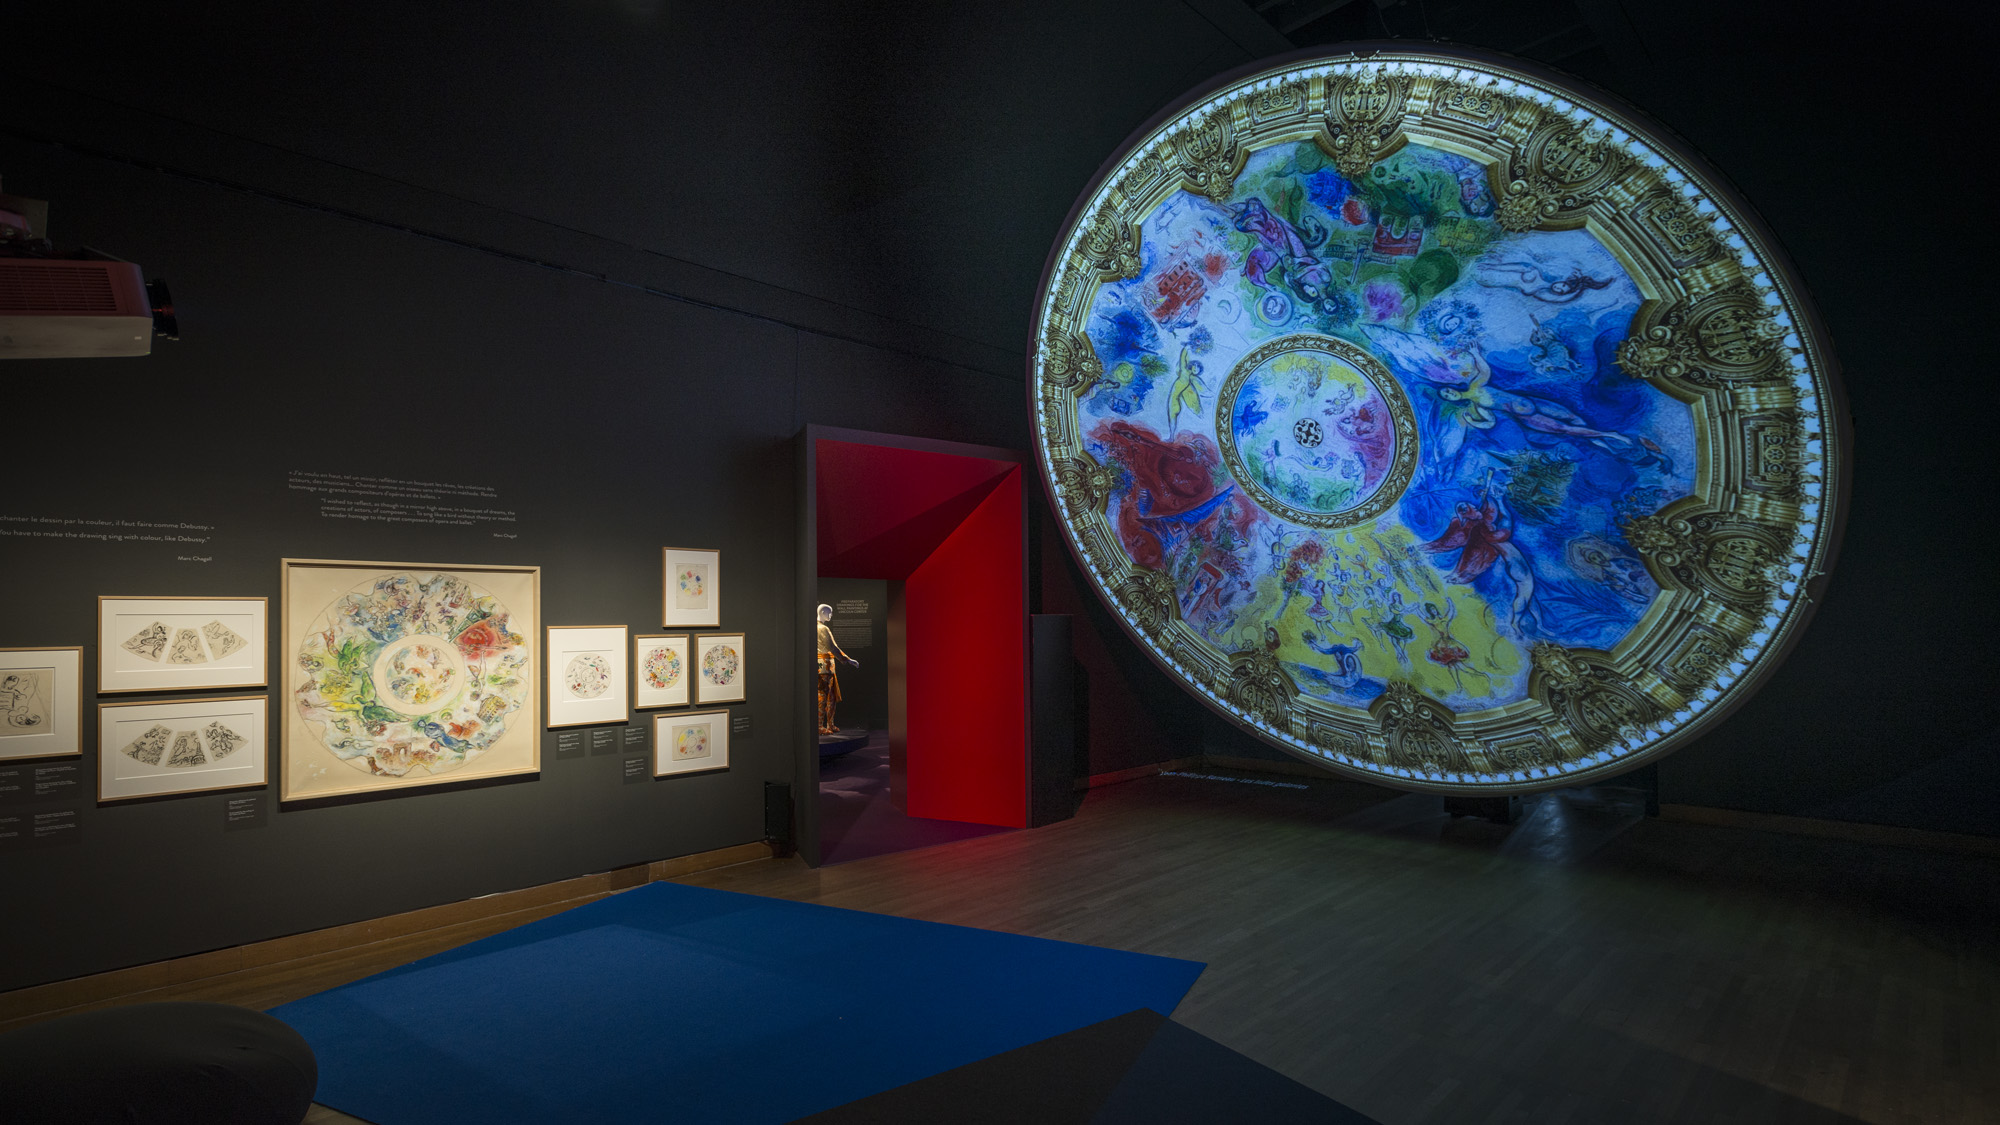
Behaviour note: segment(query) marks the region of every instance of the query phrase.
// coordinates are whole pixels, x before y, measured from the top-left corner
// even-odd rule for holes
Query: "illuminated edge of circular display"
[[[1630,770],[1691,740],[1746,700],[1798,639],[1834,559],[1845,514],[1847,422],[1837,365],[1814,307],[1764,224],[1702,158],[1631,108],[1570,78],[1505,56],[1462,48],[1372,43],[1279,56],[1222,76],[1186,95],[1128,138],[1081,194],[1048,257],[1030,330],[1028,395],[1042,480],[1070,550],[1100,597],[1151,659],[1213,710],[1270,745],[1331,770],[1403,789],[1507,795],[1572,785]],[[1280,665],[1251,650],[1223,654],[1181,622],[1172,579],[1125,559],[1105,513],[1119,471],[1084,452],[1076,428],[1076,395],[1103,374],[1083,327],[1099,286],[1140,272],[1141,220],[1177,190],[1227,199],[1251,151],[1311,139],[1351,178],[1414,140],[1484,164],[1507,230],[1586,228],[1618,256],[1646,297],[1617,356],[1623,370],[1692,407],[1702,457],[1693,494],[1622,527],[1660,591],[1639,623],[1612,651],[1534,645],[1527,702],[1464,715],[1404,684],[1392,684],[1365,712],[1301,696]],[[1708,327],[1729,323],[1737,348],[1718,346]]]

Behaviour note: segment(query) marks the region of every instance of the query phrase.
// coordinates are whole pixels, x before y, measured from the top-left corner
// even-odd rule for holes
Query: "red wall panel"
[[[1027,824],[1022,511],[1022,473],[1016,465],[905,580],[908,655],[908,813],[913,816],[1020,827]]]

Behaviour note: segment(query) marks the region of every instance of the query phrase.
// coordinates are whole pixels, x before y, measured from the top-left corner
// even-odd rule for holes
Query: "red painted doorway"
[[[817,603],[818,577],[884,579],[892,590],[889,635],[890,720],[896,799],[911,818],[1021,828],[1028,823],[1027,598],[1024,455],[1009,450],[808,426],[801,449],[804,520],[801,557],[802,622]],[[798,841],[808,863],[821,863],[816,810],[811,799],[818,782],[817,746],[800,756]],[[803,656],[809,664],[813,652],[808,631]]]

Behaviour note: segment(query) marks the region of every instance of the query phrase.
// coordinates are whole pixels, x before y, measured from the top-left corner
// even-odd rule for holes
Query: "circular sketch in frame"
[[[1267,62],[1198,90],[1128,141],[1085,192],[1052,252],[1036,312],[1029,394],[1043,479],[1070,547],[1101,598],[1156,661],[1202,701],[1260,739],[1312,762],[1402,787],[1461,792],[1526,792],[1625,770],[1688,739],[1746,697],[1800,633],[1836,543],[1845,451],[1836,370],[1814,312],[1761,224],[1706,165],[1633,112],[1571,82],[1491,55],[1388,47]]]
[[[715,644],[707,649],[702,658],[702,673],[708,682],[718,687],[726,687],[735,682],[740,668],[740,657],[736,649],[726,644]]]
[[[509,610],[480,588],[453,574],[395,573],[374,579],[337,598],[317,616],[295,658],[302,676],[292,693],[302,719],[326,748],[352,768],[377,776],[448,773],[478,756],[506,733],[508,718],[528,700],[526,639],[509,629]]]
[[[609,689],[611,681],[611,670],[608,662],[600,655],[593,653],[583,653],[573,658],[565,667],[564,680],[566,689],[572,697],[583,700],[594,699],[602,695]]]
[[[643,663],[642,668],[647,686],[655,690],[668,690],[680,681],[683,668],[681,658],[674,649],[662,646],[649,651]]]

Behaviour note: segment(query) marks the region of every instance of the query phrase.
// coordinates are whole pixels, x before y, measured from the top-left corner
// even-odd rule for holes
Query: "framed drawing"
[[[268,698],[258,695],[170,702],[140,701],[98,705],[98,801],[103,802],[158,795],[196,793],[267,785],[268,779]]]
[[[281,801],[381,791],[539,771],[540,748],[539,677],[541,667],[538,566],[412,564],[288,559],[282,562],[281,657],[287,671],[280,744]]]
[[[701,704],[743,701],[746,697],[747,667],[744,656],[744,636],[740,634],[702,634],[695,637],[694,670],[696,702]]]
[[[597,627],[549,626],[548,630],[548,724],[549,728],[625,721],[630,711],[627,684],[627,629],[623,626]]]
[[[0,760],[76,755],[82,752],[84,709],[80,687],[82,654],[81,647],[0,648]]]
[[[633,670],[634,674],[633,707],[638,710],[687,705],[690,700],[690,638],[686,635],[639,635],[634,638]]]
[[[268,598],[258,597],[169,598],[102,596],[98,600],[98,690],[99,694],[262,687],[268,683],[267,640]]]
[[[719,550],[663,548],[663,627],[719,627],[721,623]]]
[[[655,715],[653,724],[654,770],[655,777],[725,770],[729,768],[728,751],[730,717],[726,710]]]

